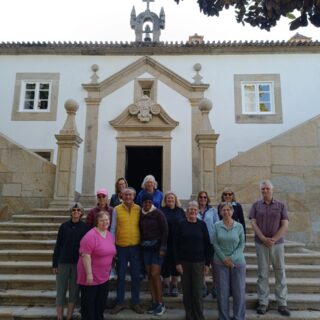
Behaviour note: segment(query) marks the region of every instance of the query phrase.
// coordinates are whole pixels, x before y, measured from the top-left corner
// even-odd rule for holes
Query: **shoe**
[[[278,312],[283,316],[290,316],[291,312],[290,314],[290,311],[287,306],[279,306],[278,308]]]
[[[166,308],[164,304],[159,303],[159,305],[158,303],[155,309],[154,308],[153,314],[157,316],[161,316],[166,312]]]
[[[207,287],[205,286],[203,286],[202,293],[202,297],[205,298],[209,293],[209,291]]]
[[[213,287],[211,291],[212,298],[215,299],[217,298],[217,291],[215,287]]]
[[[171,292],[170,292],[172,297],[178,297],[179,293],[179,291],[177,285],[172,285],[171,288]]]
[[[116,271],[114,267],[112,267],[109,277],[109,280],[116,280],[117,279],[117,275]]]
[[[110,314],[114,315],[125,309],[125,306],[122,304],[116,304],[114,308],[110,311]]]
[[[134,304],[130,306],[132,307],[131,308],[135,313],[140,314],[144,314],[144,311],[140,305],[141,304]]]
[[[257,314],[263,315],[267,312],[268,308],[266,305],[259,304],[259,305],[256,310]]]
[[[171,295],[170,288],[168,285],[165,285],[163,291],[163,296],[168,297],[172,296]]]
[[[154,313],[154,309],[158,306],[158,303],[154,302],[152,302],[151,306],[148,308],[146,312],[149,314],[153,314]]]

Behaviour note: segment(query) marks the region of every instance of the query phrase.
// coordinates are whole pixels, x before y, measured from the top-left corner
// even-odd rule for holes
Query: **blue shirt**
[[[207,210],[203,213],[202,213],[199,211],[197,215],[197,218],[205,222],[206,225],[208,230],[210,241],[210,242],[213,246],[213,238],[214,228],[214,224],[219,221],[219,217],[216,210],[212,207],[209,206],[205,209]]]
[[[163,198],[163,195],[161,191],[157,189],[156,188],[152,194],[153,198],[153,203],[156,208],[160,208],[161,207],[161,203]],[[143,195],[147,193],[148,192],[144,189],[138,193],[138,194],[135,201],[138,205],[142,206],[142,199]]]

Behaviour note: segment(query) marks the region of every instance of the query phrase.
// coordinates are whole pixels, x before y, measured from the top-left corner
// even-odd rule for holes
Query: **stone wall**
[[[218,166],[217,170],[218,188],[218,196],[225,186],[233,188],[239,202],[243,204],[247,215],[249,211],[251,203],[260,197],[259,182],[264,179],[270,179],[274,185],[274,196],[287,204],[290,222],[287,237],[289,239],[303,242],[311,246],[320,247],[320,208],[319,204],[320,188],[320,115],[258,146],[240,154],[236,157]]]
[[[2,212],[3,218],[8,217],[8,212],[14,212],[27,211],[32,208],[47,207],[53,196],[55,173],[55,165],[17,144],[4,135],[0,133],[0,213]]]

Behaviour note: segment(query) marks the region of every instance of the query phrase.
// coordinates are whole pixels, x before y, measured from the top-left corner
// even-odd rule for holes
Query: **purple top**
[[[111,270],[112,260],[116,253],[116,248],[115,248],[113,235],[109,232],[106,233],[106,239],[95,229],[97,228],[92,228],[82,239],[80,243],[80,247],[79,251],[80,255],[78,262],[77,269],[77,283],[81,285],[98,285],[104,283],[109,279],[109,275]],[[91,257],[91,263],[93,278],[93,284],[88,284],[86,281],[86,274],[81,254],[89,254]]]
[[[250,219],[256,219],[257,225],[260,229],[264,236],[269,237],[273,237],[281,227],[281,220],[288,220],[288,215],[286,207],[282,202],[272,199],[272,201],[269,205],[262,200],[257,201],[252,205],[249,216]],[[284,242],[284,238],[282,236],[275,244],[279,244]],[[255,237],[255,242],[262,243],[256,234]]]

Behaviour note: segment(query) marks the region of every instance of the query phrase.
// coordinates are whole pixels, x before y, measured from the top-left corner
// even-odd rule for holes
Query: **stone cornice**
[[[320,53],[320,41],[238,41],[224,41],[222,42],[209,42],[197,44],[193,44],[188,42],[157,42],[153,43],[139,42],[47,42],[4,42],[0,43],[0,55],[99,55],[179,55],[184,55],[225,54],[259,54],[272,53],[283,54],[306,53]]]

